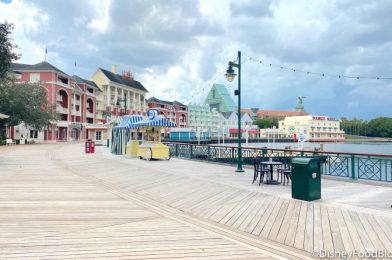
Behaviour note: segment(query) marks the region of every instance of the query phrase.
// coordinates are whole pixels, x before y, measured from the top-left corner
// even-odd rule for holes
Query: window
[[[40,74],[38,73],[31,73],[30,76],[30,82],[35,83],[39,82],[40,80]]]
[[[37,138],[38,136],[38,131],[34,130],[30,130],[30,138]]]
[[[101,131],[96,131],[95,136],[96,134],[95,138],[96,136],[95,140],[101,140]]]

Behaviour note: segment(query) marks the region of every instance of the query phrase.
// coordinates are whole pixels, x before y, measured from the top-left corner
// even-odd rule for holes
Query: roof
[[[13,66],[17,69],[13,69],[13,70],[20,71],[55,71],[64,74],[68,76],[68,74],[62,71],[53,65],[45,61],[32,65],[21,64],[13,63]]]
[[[138,89],[143,91],[148,92],[146,88],[139,82],[135,80],[126,80],[120,75],[101,68],[98,69],[102,71],[102,72],[110,81],[115,82],[119,84],[125,85],[133,88]]]
[[[234,112],[220,112],[226,120],[227,119],[231,116],[231,114]]]
[[[32,65],[27,64],[17,63],[11,63],[11,70],[14,71],[18,71],[23,69],[23,68],[31,66]]]
[[[72,78],[79,84],[85,84],[90,86],[98,90],[100,90],[96,84],[95,83],[95,82],[88,80],[82,78],[76,75],[73,75]]]
[[[265,116],[272,117],[278,117],[293,116],[297,116],[308,115],[308,113],[304,112],[289,111],[279,110],[260,110],[257,112],[257,116],[260,117],[267,117]]]
[[[172,101],[174,102],[161,100],[160,99],[153,97],[150,98],[146,101],[148,102],[163,103],[170,105],[177,105],[175,104],[182,106],[187,107],[187,106],[177,101]]]
[[[219,110],[222,112],[229,112],[234,111],[238,108],[237,107],[229,93],[226,88],[225,85],[221,84],[213,84],[213,85],[207,96],[206,101],[205,99],[205,104],[214,105],[219,104]]]
[[[238,117],[237,118],[238,112],[236,111],[232,111],[234,112],[220,112],[227,120],[233,113],[236,115],[237,119]],[[250,113],[245,112],[241,112],[241,118],[246,114],[250,115],[248,114]]]

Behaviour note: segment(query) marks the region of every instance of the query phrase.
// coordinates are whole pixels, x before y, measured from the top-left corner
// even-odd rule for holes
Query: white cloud
[[[101,33],[101,34],[106,32],[108,28],[110,21],[109,10],[110,12],[111,1],[109,0],[104,0],[100,1],[90,1],[90,4],[93,6],[93,10],[98,11],[98,15],[97,13],[98,18],[93,18],[90,23],[89,22],[87,26],[93,31],[93,33],[97,32]]]
[[[23,55],[22,56],[19,62],[30,63],[35,63],[44,59],[45,45],[43,42],[36,42],[29,39],[29,34],[44,29],[49,23],[49,17],[47,13],[34,5],[21,0],[15,0],[8,4],[0,2],[0,17],[2,17],[1,23],[2,22],[6,21],[15,25],[12,37],[14,41],[18,46],[17,52]]]
[[[389,29],[392,19],[392,2],[387,0],[359,2],[352,0],[339,1],[283,0],[260,1],[256,0],[237,1],[225,0],[196,1],[152,0],[116,1],[104,0],[94,1],[13,0],[10,4],[0,3],[0,16],[15,24],[14,38],[23,56],[20,62],[35,63],[43,60],[45,46],[48,46],[49,60],[65,71],[74,71],[73,63],[77,59],[80,75],[87,78],[99,67],[109,68],[113,64],[118,64],[119,71],[131,69],[137,79],[158,98],[172,100],[176,97],[180,101],[197,103],[202,101],[209,88],[214,82],[227,84],[230,94],[237,86],[236,82],[228,84],[222,75],[216,77],[227,65],[227,61],[235,59],[238,50],[242,51],[244,61],[251,57],[270,63],[312,71],[337,74],[391,76],[390,61],[392,57],[392,34]],[[390,83],[385,81],[340,80],[329,77],[321,77],[292,72],[247,61],[243,64],[242,87],[243,106],[276,109],[293,109],[298,95],[306,95],[305,106],[311,113],[335,116],[353,116],[369,118],[381,114],[380,110],[389,111],[389,98],[392,94]],[[359,101],[361,105],[352,109],[359,99],[365,99],[369,92],[373,103]]]

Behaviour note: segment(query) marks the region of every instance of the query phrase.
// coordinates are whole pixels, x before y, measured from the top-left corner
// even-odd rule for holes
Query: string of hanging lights
[[[307,75],[312,75],[324,77],[330,77],[342,79],[343,78],[361,80],[359,79],[376,80],[392,80],[392,77],[374,76],[356,76],[340,74],[333,74],[329,73],[317,72],[299,69],[291,67],[282,66],[277,64],[270,63],[266,63],[261,60],[255,59],[251,57],[250,56],[249,60],[255,63],[257,63],[265,67],[276,68],[283,70],[289,71],[306,74]]]

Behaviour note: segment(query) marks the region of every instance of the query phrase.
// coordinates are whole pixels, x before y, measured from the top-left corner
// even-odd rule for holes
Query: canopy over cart
[[[127,116],[123,117],[121,122],[113,128],[112,135],[112,153],[117,154],[130,154],[139,156],[140,158],[151,159],[156,159],[163,158],[168,159],[170,158],[169,147],[160,143],[161,139],[161,133],[162,129],[170,127],[175,127],[176,123],[170,121],[161,115],[157,116],[157,112],[152,113],[152,116],[149,110],[147,118],[139,115]]]

